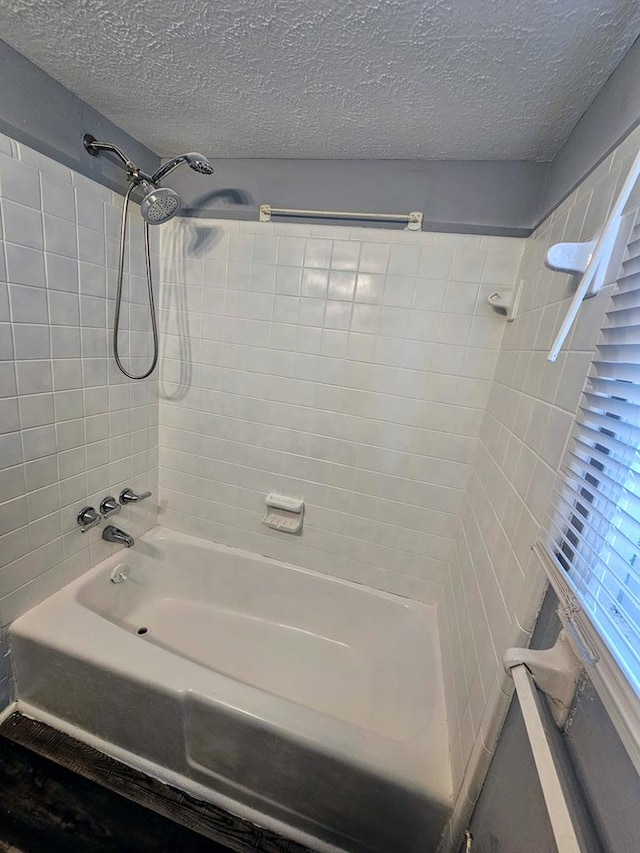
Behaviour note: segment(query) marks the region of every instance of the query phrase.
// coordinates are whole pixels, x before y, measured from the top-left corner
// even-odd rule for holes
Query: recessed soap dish
[[[282,532],[294,534],[301,532],[303,523],[304,509],[304,503],[303,499],[270,493],[265,498],[266,510],[261,522],[270,528]]]

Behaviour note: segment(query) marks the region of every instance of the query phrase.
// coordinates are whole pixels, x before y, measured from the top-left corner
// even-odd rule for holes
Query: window
[[[640,212],[636,212],[617,280],[612,291],[604,324],[563,461],[556,499],[548,521],[545,543],[546,566],[563,606],[565,623],[569,625],[611,694],[629,734],[631,732],[640,757],[640,531]]]

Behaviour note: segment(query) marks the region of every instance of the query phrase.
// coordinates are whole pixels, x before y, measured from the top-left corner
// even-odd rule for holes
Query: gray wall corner
[[[119,192],[124,192],[127,182],[123,168],[109,156],[90,157],[85,150],[81,139],[86,132],[111,141],[122,148],[143,170],[152,172],[160,163],[158,156],[7,44],[0,40],[0,131],[41,153]]]

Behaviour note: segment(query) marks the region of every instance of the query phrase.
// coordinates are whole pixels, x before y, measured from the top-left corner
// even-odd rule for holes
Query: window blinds
[[[627,248],[610,302],[605,321],[564,460],[554,508],[548,521],[546,546],[574,596],[574,601],[588,617],[636,693],[640,697],[640,214],[636,211]]]

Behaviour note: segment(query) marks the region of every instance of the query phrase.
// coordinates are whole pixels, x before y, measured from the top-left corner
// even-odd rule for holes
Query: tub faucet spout
[[[112,525],[108,525],[103,529],[102,537],[106,542],[120,543],[129,548],[134,545],[134,538],[119,528]]]

